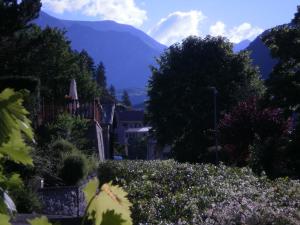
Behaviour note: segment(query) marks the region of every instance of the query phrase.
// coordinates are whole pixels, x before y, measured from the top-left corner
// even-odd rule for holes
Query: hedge
[[[273,180],[269,180],[266,176],[258,177],[248,168],[237,168],[227,167],[223,165],[217,166],[206,164],[181,164],[169,159],[168,161],[107,161],[100,164],[98,172],[100,181],[104,183],[111,180],[116,184],[120,185],[129,193],[128,197],[133,204],[132,211],[132,216],[135,224],[246,224],[250,225],[259,224],[300,224],[300,217],[299,213],[300,201],[300,182],[296,180],[289,180],[288,178]]]

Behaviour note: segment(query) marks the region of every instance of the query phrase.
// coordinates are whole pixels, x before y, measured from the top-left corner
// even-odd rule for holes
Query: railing
[[[80,102],[76,100],[72,100],[63,104],[59,104],[54,102],[48,103],[42,102],[41,107],[41,109],[39,113],[39,125],[41,125],[47,122],[50,122],[56,119],[58,115],[64,113],[68,113],[75,116],[79,116],[79,117],[96,121],[100,123],[101,119],[101,105],[99,101],[98,100],[94,100],[93,102],[84,103],[80,103]]]

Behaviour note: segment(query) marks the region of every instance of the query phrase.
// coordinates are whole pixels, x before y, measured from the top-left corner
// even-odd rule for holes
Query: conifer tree
[[[105,69],[104,64],[101,62],[100,62],[96,69],[95,75],[96,81],[99,87],[104,90],[105,89],[106,89],[107,84],[106,80]]]
[[[132,106],[128,92],[125,90],[123,92],[122,99],[122,103],[127,106],[130,107]]]

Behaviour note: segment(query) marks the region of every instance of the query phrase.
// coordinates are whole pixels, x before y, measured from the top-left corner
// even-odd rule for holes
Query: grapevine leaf
[[[10,217],[9,216],[4,214],[0,214],[0,224],[3,225],[10,225],[12,224],[8,221],[10,221]]]
[[[121,214],[117,214],[113,211],[115,210],[109,210],[104,213],[103,214],[102,221],[100,225],[113,225],[111,224],[117,225],[121,225],[125,222],[126,222],[123,218],[122,220],[122,216]]]
[[[10,136],[10,139],[0,147],[0,153],[2,156],[8,156],[9,158],[17,163],[21,163],[25,165],[33,165],[32,159],[30,155],[30,147],[28,147],[24,141],[21,136],[21,133],[15,130],[14,129]]]
[[[51,225],[48,220],[47,217],[43,216],[42,217],[33,219],[31,220],[27,220],[30,225]]]
[[[89,215],[95,214],[95,219],[96,224],[102,224],[103,220],[107,221],[112,220],[119,221],[119,225],[132,225],[131,213],[130,210],[131,204],[127,198],[127,194],[122,188],[118,186],[113,186],[110,182],[109,184],[105,184],[101,187],[101,191],[92,202],[90,206],[88,211]],[[118,219],[120,216],[122,220]],[[112,210],[115,213],[111,213]],[[90,215],[90,219],[94,219],[91,217]],[[112,218],[109,217],[110,214]]]
[[[97,190],[99,186],[99,182],[97,178],[94,178],[94,179],[88,182],[88,183],[83,190],[85,197],[86,202],[89,203],[91,200],[96,194]]]

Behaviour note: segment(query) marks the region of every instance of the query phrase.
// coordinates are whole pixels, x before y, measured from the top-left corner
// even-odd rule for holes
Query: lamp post
[[[216,87],[212,86],[214,87],[209,87],[209,89],[213,91],[213,95],[214,109],[214,125],[215,141],[215,156],[216,164],[220,163],[219,162],[218,151],[218,144],[217,127],[217,96],[218,92],[216,88]]]

